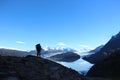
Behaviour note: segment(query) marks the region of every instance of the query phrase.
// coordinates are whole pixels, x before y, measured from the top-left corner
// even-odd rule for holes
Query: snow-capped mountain
[[[43,57],[47,57],[52,56],[54,55],[63,53],[68,52],[77,52],[77,50],[70,48],[55,48],[46,47],[42,48],[42,49],[41,53]],[[29,53],[33,55],[37,54],[36,53],[36,50],[31,50]]]
[[[89,51],[90,49],[85,48],[81,49],[67,48],[63,48],[59,47],[55,48],[47,47],[43,47],[41,53],[42,57],[48,57],[58,54],[69,52],[74,52],[79,54],[80,53]],[[36,50],[31,50],[29,53],[33,55],[36,55]]]

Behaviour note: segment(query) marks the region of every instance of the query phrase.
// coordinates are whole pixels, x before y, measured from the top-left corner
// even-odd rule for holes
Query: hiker
[[[37,56],[40,57],[41,55],[41,45],[39,44],[36,45]]]

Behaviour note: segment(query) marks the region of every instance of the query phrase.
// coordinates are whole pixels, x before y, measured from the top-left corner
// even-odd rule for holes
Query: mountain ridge
[[[114,36],[112,36],[110,40],[105,44],[103,48],[101,48],[101,50],[95,53],[90,55],[87,57],[86,56],[82,58],[85,60],[89,62],[94,64],[98,63],[102,61],[108,57],[110,56],[111,52],[115,49],[120,48],[120,32]]]
[[[89,51],[88,53],[95,53],[101,50],[104,46],[105,45],[101,45],[99,46],[94,49]]]

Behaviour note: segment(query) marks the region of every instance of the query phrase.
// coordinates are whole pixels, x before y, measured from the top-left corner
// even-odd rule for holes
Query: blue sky
[[[113,35],[117,34],[120,30],[120,5],[120,0],[0,0],[0,47],[10,47],[19,49],[26,50],[34,49],[34,45],[37,43],[41,43],[42,47],[46,46],[55,47],[65,46],[66,47],[78,48],[87,47],[94,48],[102,44],[105,44],[111,37]]]

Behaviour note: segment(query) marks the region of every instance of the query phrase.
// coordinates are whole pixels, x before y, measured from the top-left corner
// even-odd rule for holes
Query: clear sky
[[[26,50],[34,49],[34,45],[37,43],[41,43],[42,47],[46,46],[55,47],[61,46],[78,48],[85,47],[90,47],[94,48],[102,44],[105,44],[111,37],[113,35],[117,34],[120,30],[120,0],[0,0],[0,47],[10,47],[19,49]]]

